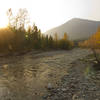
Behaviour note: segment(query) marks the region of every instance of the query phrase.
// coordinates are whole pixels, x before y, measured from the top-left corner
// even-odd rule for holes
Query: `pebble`
[[[74,68],[73,66],[69,72],[68,73],[70,74],[63,76],[65,77],[61,78],[61,82],[62,81],[60,85],[59,84],[58,88],[53,88],[56,92],[53,91],[51,92],[55,94],[51,96],[50,97],[50,98],[46,100],[100,100],[100,95],[98,90],[100,90],[100,86],[98,87],[94,82],[89,80],[90,79],[85,78],[83,74],[81,78],[80,74],[81,76],[81,73],[77,71],[78,69],[78,65],[77,67],[76,65],[77,69],[75,69],[75,65]],[[50,83],[49,82],[47,87],[52,90],[52,84]],[[96,74],[97,76],[96,77],[99,77],[100,72],[99,71],[98,75]],[[93,74],[92,76],[95,78],[95,76]],[[85,67],[85,63],[83,63],[84,65]],[[90,78],[92,78],[91,76]],[[97,97],[96,95],[97,93]],[[97,98],[98,96],[98,99]]]
[[[52,89],[53,88],[51,83],[48,83],[47,88],[48,89]]]
[[[60,89],[64,92],[66,91],[66,88],[64,88]]]

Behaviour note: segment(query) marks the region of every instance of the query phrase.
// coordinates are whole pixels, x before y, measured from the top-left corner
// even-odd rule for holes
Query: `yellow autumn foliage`
[[[79,45],[81,47],[89,48],[96,49],[100,49],[100,28],[99,28],[96,33],[92,35],[89,39],[84,41],[85,42],[80,42]]]

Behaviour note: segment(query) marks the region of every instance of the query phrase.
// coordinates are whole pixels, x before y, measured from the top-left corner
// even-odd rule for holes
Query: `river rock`
[[[48,89],[52,89],[53,87],[51,83],[48,83],[47,88]]]

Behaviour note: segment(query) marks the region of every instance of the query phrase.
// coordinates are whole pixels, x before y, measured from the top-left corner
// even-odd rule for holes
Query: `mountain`
[[[77,18],[73,18],[75,19],[72,19],[69,21],[59,26],[47,31],[47,32],[44,33],[50,35],[54,36],[55,33],[57,33],[59,38],[61,38],[63,35],[65,31],[68,35],[69,37],[69,39],[74,40],[83,40],[88,38],[97,31],[97,29],[100,25],[100,21],[94,21],[82,19]]]

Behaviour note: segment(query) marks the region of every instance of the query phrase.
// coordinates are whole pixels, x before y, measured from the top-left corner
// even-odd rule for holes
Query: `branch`
[[[92,48],[92,49],[94,56],[95,57],[97,62],[100,63],[100,62],[97,56],[95,49]]]

